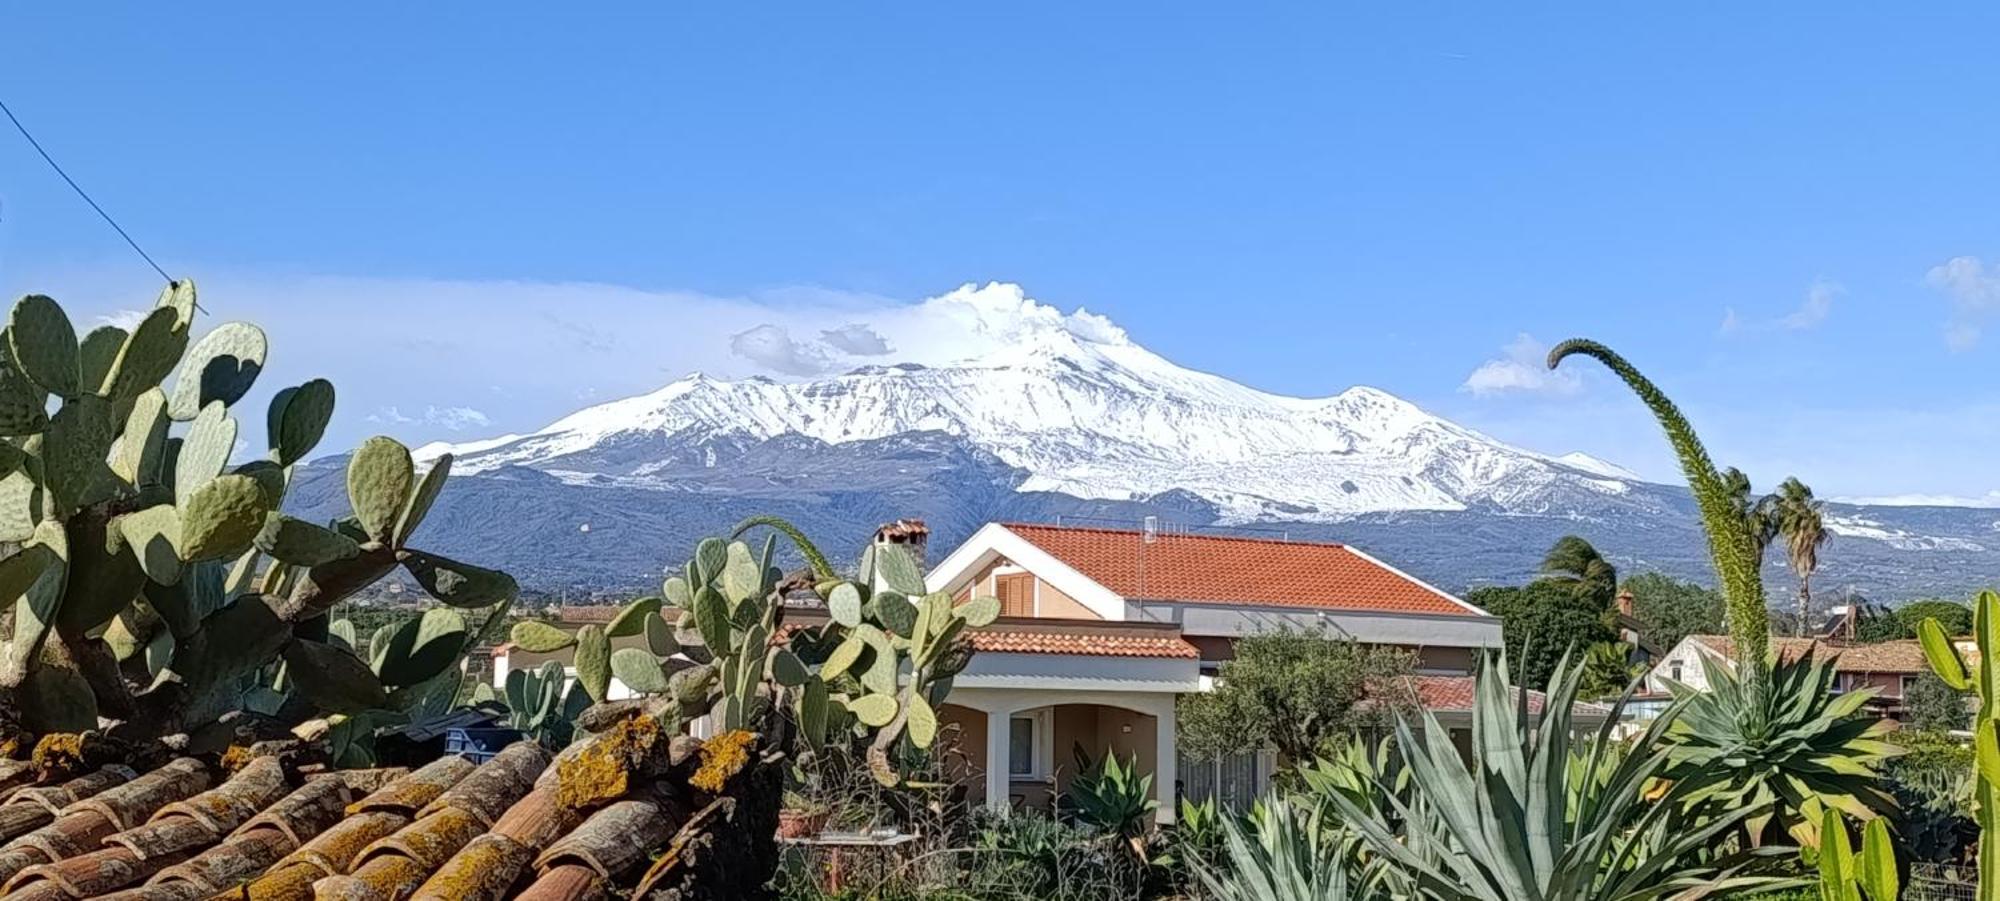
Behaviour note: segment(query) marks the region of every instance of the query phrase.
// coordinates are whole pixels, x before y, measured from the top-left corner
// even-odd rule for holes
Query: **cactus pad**
[[[8,329],[11,353],[25,374],[44,390],[65,398],[73,398],[79,393],[80,355],[76,334],[67,316],[55,301],[43,295],[28,295],[17,302],[12,311]]]
[[[898,704],[894,697],[878,693],[866,695],[848,702],[848,710],[864,725],[871,727],[880,727],[888,724],[898,713]]]
[[[569,647],[575,643],[575,638],[570,634],[558,628],[538,621],[525,620],[514,625],[510,632],[510,641],[525,651],[533,653],[551,653]]]
[[[633,692],[645,694],[655,694],[665,692],[668,688],[668,677],[659,660],[645,649],[635,648],[621,648],[612,652],[609,663],[612,675]]]
[[[350,714],[387,706],[388,696],[379,680],[363,661],[347,651],[328,644],[296,639],[287,644],[283,652],[288,677],[305,698],[324,710]]]
[[[267,418],[267,432],[274,458],[280,465],[289,466],[299,461],[317,445],[331,417],[335,400],[335,392],[331,383],[323,379],[314,379],[296,387],[281,390],[272,398]]]
[[[179,362],[187,346],[188,333],[174,309],[162,308],[155,310],[139,323],[125,341],[102,386],[102,393],[114,399],[129,399],[159,385]]]
[[[578,681],[593,700],[600,703],[607,699],[611,674],[611,656],[608,638],[601,628],[593,624],[583,626],[576,635],[577,646],[574,655],[574,660]]]
[[[657,597],[645,597],[634,601],[624,606],[605,628],[606,634],[611,637],[628,637],[643,634],[648,628],[649,622],[647,618],[657,614],[662,606],[662,599]]]
[[[465,564],[440,556],[409,550],[402,553],[402,565],[433,597],[450,606],[465,608],[483,608],[500,602],[513,600],[518,594],[518,586],[515,579],[503,572]]]
[[[234,448],[238,429],[237,424],[221,402],[212,402],[200,411],[184,437],[175,464],[175,495],[177,503],[185,505],[195,490],[222,473]]]
[[[424,474],[397,521],[392,546],[402,547],[412,536],[417,528],[428,514],[448,477],[453,460],[452,454],[444,454],[438,458]]]
[[[385,636],[379,630],[371,648],[375,672],[386,686],[408,686],[425,682],[451,666],[465,650],[468,636],[463,618],[453,610],[433,607],[420,617],[397,626]]]
[[[390,438],[377,436],[368,439],[353,456],[347,470],[348,494],[357,522],[368,537],[376,541],[387,541],[413,490],[414,482],[414,466],[407,448]]]
[[[270,513],[255,540],[256,546],[276,560],[298,566],[311,567],[354,557],[360,552],[359,544],[341,533],[278,513]]]
[[[169,410],[173,420],[185,421],[194,418],[211,403],[233,404],[246,394],[263,368],[267,351],[267,340],[263,331],[256,326],[241,322],[226,322],[206,334],[189,349],[174,388]]]
[[[182,506],[180,551],[183,561],[191,562],[235,557],[249,547],[262,529],[268,510],[263,491],[251,477],[231,474],[218,477],[196,489]]]

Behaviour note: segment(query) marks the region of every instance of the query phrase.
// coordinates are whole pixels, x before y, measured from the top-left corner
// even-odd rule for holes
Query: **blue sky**
[[[273,380],[329,375],[343,390],[335,443],[386,430],[412,441],[532,429],[583,403],[648,389],[695,367],[739,376],[763,369],[728,346],[744,327],[911,304],[968,282],[1013,281],[1047,304],[1101,312],[1165,357],[1276,392],[1314,396],[1369,383],[1538,451],[1584,450],[1662,478],[1674,474],[1664,444],[1628,395],[1591,373],[1549,380],[1507,363],[1568,335],[1597,336],[1627,353],[1683,402],[1718,455],[1768,484],[1794,473],[1831,495],[1984,494],[1999,488],[2000,395],[1994,378],[2000,307],[2000,73],[1989,52],[2000,10],[1932,3],[1919,14],[1857,3],[1721,8],[1400,4],[1366,12],[1312,5],[1113,4],[684,6],[346,3],[337,14],[272,18],[267,7],[15,5],[0,14],[9,60],[0,95],[168,269],[197,277],[211,310],[261,321],[273,333]],[[0,291],[57,295],[85,320],[146,304],[157,281],[15,138],[0,133]]]

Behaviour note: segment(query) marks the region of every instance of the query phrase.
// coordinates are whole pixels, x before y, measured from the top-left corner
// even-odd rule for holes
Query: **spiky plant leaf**
[[[883,591],[876,594],[873,600],[876,620],[891,633],[908,638],[916,634],[919,616],[917,607],[908,598],[894,591]]]
[[[49,421],[46,409],[46,399],[41,390],[6,361],[0,359],[0,436],[16,437],[37,434],[45,430]],[[0,331],[0,340],[4,340],[5,333]]]
[[[926,594],[926,588],[921,574],[913,557],[904,546],[896,544],[886,544],[875,547],[875,565],[884,583],[891,589],[911,597],[918,597]]]
[[[378,678],[362,660],[345,650],[318,642],[295,639],[287,644],[283,652],[288,675],[302,695],[320,709],[350,714],[388,706],[388,694]]]
[[[510,632],[510,641],[523,650],[533,653],[551,653],[572,646],[576,640],[571,634],[553,626],[537,621],[525,620],[514,624]]]
[[[136,487],[158,484],[170,423],[166,413],[166,395],[156,387],[142,393],[136,398],[128,415],[111,464],[114,472],[122,479]]]
[[[938,729],[938,721],[935,713],[924,697],[913,692],[905,701],[908,715],[907,726],[909,736],[913,744],[920,748],[928,749],[934,744]]]
[[[858,589],[854,584],[842,582],[833,588],[827,600],[829,615],[833,621],[844,627],[852,628],[861,624],[862,614],[862,600]]]
[[[197,310],[197,292],[195,284],[192,279],[182,279],[171,282],[163,289],[156,302],[156,309],[165,308],[173,313],[175,326],[184,331],[191,327]]]
[[[1002,608],[999,599],[989,596],[976,596],[966,603],[955,608],[958,615],[966,621],[967,625],[976,628],[981,628],[992,624],[999,616]]]
[[[771,679],[780,686],[795,687],[804,683],[809,675],[805,666],[790,649],[779,648],[772,653],[770,664]]]
[[[94,395],[83,395],[67,401],[52,419],[45,439],[43,461],[45,482],[59,512],[64,515],[109,496],[112,485],[107,457],[117,436],[117,424],[112,402]]]
[[[414,486],[414,467],[408,448],[386,436],[375,436],[368,439],[352,457],[347,470],[347,483],[350,502],[357,522],[371,540],[386,542],[390,539],[394,526],[410,497]]]
[[[201,409],[183,439],[175,466],[175,496],[178,503],[186,504],[194,491],[223,472],[234,449],[238,430],[237,424],[220,402],[214,402]]]
[[[103,395],[115,399],[130,399],[159,385],[179,362],[187,345],[188,331],[180,321],[177,312],[171,309],[155,309],[137,325],[126,339],[103,384]]]
[[[279,509],[282,505],[289,480],[286,469],[269,460],[253,460],[233,469],[232,473],[249,477],[257,482],[266,500],[267,506],[274,510]]]
[[[594,624],[584,626],[577,631],[574,658],[578,681],[594,701],[600,703],[607,699],[612,672],[609,641],[602,629]]]
[[[627,604],[613,618],[604,629],[609,637],[628,637],[643,634],[648,629],[649,617],[655,617],[662,605],[662,599],[655,597],[644,597]]]
[[[194,418],[211,403],[233,404],[246,394],[263,368],[268,346],[264,332],[254,324],[227,321],[205,335],[188,350],[169,405],[169,412],[173,419],[183,421]]]
[[[641,694],[657,694],[667,692],[669,685],[668,676],[658,659],[644,649],[634,648],[621,648],[612,652],[609,663],[612,675],[633,692]]]
[[[80,373],[80,387],[89,391],[98,391],[103,388],[129,334],[124,329],[111,325],[103,325],[89,332],[81,342],[79,351]]]
[[[398,519],[394,534],[393,546],[403,546],[412,536],[429,512],[449,476],[453,458],[452,454],[443,454],[435,460],[425,472]]]
[[[324,379],[313,379],[298,386],[281,390],[271,400],[267,417],[267,429],[273,457],[280,465],[289,466],[304,458],[318,443],[332,414],[335,401],[335,392],[332,384]]]
[[[437,555],[411,550],[402,552],[402,565],[433,597],[450,606],[465,608],[482,608],[504,601],[510,601],[518,596],[518,585],[515,579],[503,572],[470,565]]]
[[[218,477],[197,488],[182,505],[180,551],[183,561],[188,562],[234,558],[250,546],[262,529],[268,511],[263,491],[251,477],[231,474]]]
[[[467,631],[463,618],[452,609],[434,608],[400,625],[387,637],[380,650],[371,649],[375,670],[384,685],[392,687],[415,685],[426,681],[458,662],[466,648]]]
[[[354,557],[360,553],[360,546],[347,535],[278,513],[267,514],[264,526],[255,539],[256,546],[274,559],[298,566],[311,567]]]
[[[681,652],[680,645],[673,633],[673,629],[660,614],[655,613],[645,617],[643,630],[648,649],[655,655],[662,658],[670,657]]]
[[[26,375],[46,391],[67,399],[77,397],[80,367],[77,337],[69,318],[55,301],[44,295],[28,295],[16,303],[12,310],[8,330],[12,354]]]
[[[863,724],[870,727],[880,727],[888,724],[897,715],[899,708],[896,699],[886,694],[874,693],[851,700],[846,705],[847,709]]]

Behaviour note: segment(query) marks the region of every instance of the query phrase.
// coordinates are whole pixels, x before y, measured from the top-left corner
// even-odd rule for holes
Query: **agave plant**
[[[1425,710],[1420,733],[1407,718],[1399,720],[1396,733],[1411,772],[1411,803],[1382,792],[1406,823],[1401,834],[1370,810],[1336,793],[1326,800],[1364,845],[1418,893],[1439,897],[1507,901],[1584,901],[1594,899],[1694,898],[1782,882],[1747,870],[1774,849],[1729,848],[1729,833],[1757,809],[1716,810],[1706,821],[1687,817],[1671,791],[1659,803],[1646,803],[1647,790],[1668,764],[1671,749],[1663,735],[1678,716],[1680,701],[1622,748],[1612,733],[1626,698],[1612,704],[1598,733],[1579,747],[1573,741],[1573,709],[1582,669],[1566,658],[1557,666],[1539,723],[1531,723],[1526,692],[1512,701],[1505,658],[1490,659],[1478,675],[1472,733],[1472,761],[1466,762],[1444,728]],[[1453,853],[1435,853],[1448,844]]]
[[[1076,753],[1081,770],[1072,781],[1064,799],[1083,822],[1126,838],[1142,835],[1146,830],[1152,814],[1159,806],[1154,797],[1152,774],[1140,774],[1136,756],[1128,763],[1122,763],[1115,753],[1109,753],[1100,761],[1093,762],[1080,747]]]
[[[1833,659],[1808,652],[1794,660],[1781,661],[1773,668],[1768,691],[1754,692],[1724,664],[1703,658],[1707,690],[1673,684],[1672,691],[1686,706],[1668,734],[1672,758],[1665,775],[1676,782],[1682,804],[1690,808],[1754,808],[1762,812],[1743,821],[1749,837],[1758,844],[1774,839],[1781,830],[1807,846],[1818,846],[1821,815],[1829,807],[1864,821],[1895,810],[1894,798],[1880,788],[1878,766],[1901,750],[1882,739],[1889,725],[1861,711],[1873,689],[1834,694],[1836,674]]]
[[[1196,856],[1190,861],[1205,896],[1222,901],[1343,901],[1384,897],[1380,884],[1357,878],[1344,848],[1339,842],[1326,840],[1329,830],[1323,821],[1323,808],[1301,805],[1290,799],[1275,797],[1262,806],[1262,813],[1248,822],[1225,817],[1221,825],[1224,854],[1220,861]]]

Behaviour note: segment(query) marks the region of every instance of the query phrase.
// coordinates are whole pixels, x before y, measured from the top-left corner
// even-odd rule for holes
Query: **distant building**
[[[1898,640],[1873,643],[1839,643],[1811,638],[1774,637],[1771,644],[1784,660],[1796,660],[1810,650],[1817,656],[1834,660],[1837,694],[1870,687],[1879,690],[1868,708],[1885,718],[1901,720],[1904,714],[1903,700],[1910,686],[1929,669],[1920,644],[1914,640]],[[1709,684],[1702,660],[1714,661],[1733,671],[1735,666],[1733,639],[1725,635],[1689,635],[1660,659],[1646,677],[1644,698],[1663,699],[1670,697],[1670,683],[1678,683],[1697,690],[1706,690]],[[1641,703],[1632,714],[1642,716],[1655,706]]]

